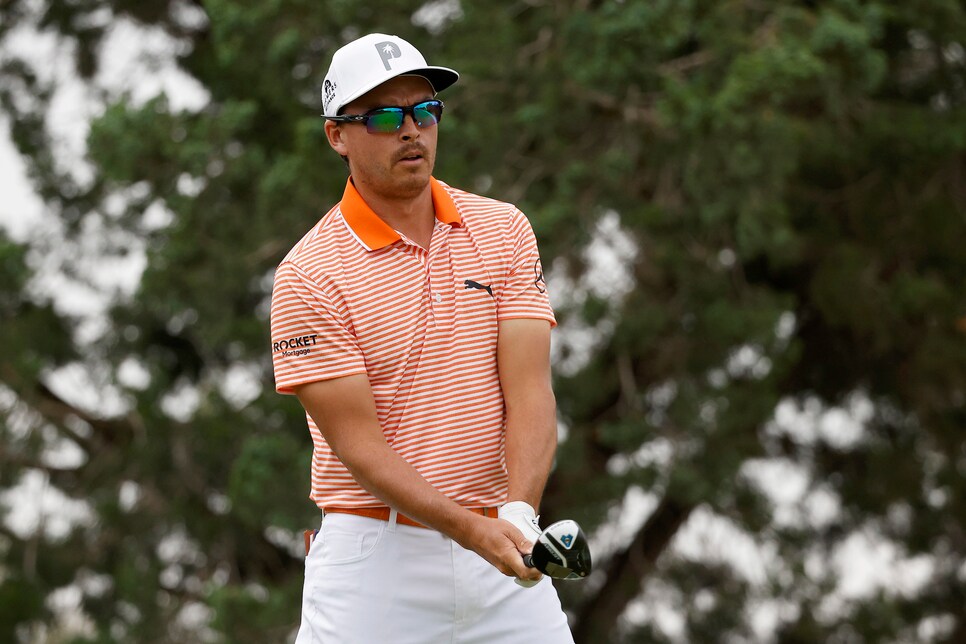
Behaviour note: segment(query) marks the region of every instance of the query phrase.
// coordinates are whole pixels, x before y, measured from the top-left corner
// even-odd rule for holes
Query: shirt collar
[[[356,237],[367,250],[378,250],[401,239],[400,234],[379,217],[369,206],[359,193],[350,176],[339,207],[345,221]],[[441,222],[453,226],[462,226],[462,220],[453,200],[441,183],[431,176],[430,183],[432,200],[436,219]]]

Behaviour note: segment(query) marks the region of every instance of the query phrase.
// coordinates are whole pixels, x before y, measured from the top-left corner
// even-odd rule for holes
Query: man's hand
[[[520,552],[520,554],[529,554],[532,547],[541,533],[535,511],[528,503],[521,501],[514,501],[505,504],[499,508],[499,518],[508,522],[518,529],[530,544],[530,550]],[[528,588],[537,584],[542,576],[535,579],[523,579],[518,577],[515,581],[520,585]]]
[[[467,532],[467,538],[459,543],[478,554],[504,574],[522,580],[535,583],[542,578],[542,574],[534,568],[529,568],[524,564],[522,555],[532,553],[532,543],[513,525],[501,520],[471,515],[473,524]]]

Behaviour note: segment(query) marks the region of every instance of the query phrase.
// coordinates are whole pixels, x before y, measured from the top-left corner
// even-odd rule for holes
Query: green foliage
[[[46,617],[43,605],[45,591],[41,584],[18,577],[4,579],[0,584],[0,636],[6,641],[14,641],[18,624]]]
[[[60,319],[49,304],[36,303],[24,297],[24,291],[32,274],[26,265],[27,248],[11,241],[0,230],[0,325],[4,329],[0,339],[0,354],[6,356],[6,365],[10,373],[3,380],[14,379],[29,381],[38,378],[41,373],[52,365],[66,361],[75,355],[67,330],[67,324]]]
[[[42,601],[58,587],[91,579],[81,603],[95,630],[87,641],[185,641],[198,636],[177,621],[180,610],[198,603],[210,610],[211,635],[225,641],[283,641],[296,626],[302,577],[297,534],[318,520],[307,495],[311,445],[297,401],[273,394],[267,324],[272,271],[284,254],[342,194],[346,168],[325,142],[317,92],[333,50],[356,35],[378,30],[411,39],[430,59],[461,71],[461,82],[446,92],[436,177],[517,204],[533,222],[558,307],[560,345],[574,326],[598,329],[593,350],[583,363],[578,349],[564,345],[554,389],[567,432],[541,510],[546,520],[573,516],[591,531],[619,514],[628,495],[644,490],[662,502],[638,533],[640,550],[602,553],[598,566],[625,560],[635,573],[624,586],[610,578],[560,588],[583,641],[659,642],[672,640],[653,620],[640,625],[619,619],[634,596],[665,589],[687,640],[754,639],[750,614],[765,601],[784,601],[774,635],[777,642],[914,639],[923,620],[949,614],[961,634],[966,622],[957,572],[966,560],[962,427],[966,426],[966,194],[963,183],[966,142],[966,10],[956,0],[773,2],[460,2],[461,13],[432,32],[413,21],[414,3],[285,0],[195,3],[204,20],[183,21],[181,2],[42,2],[40,23],[75,45],[77,73],[93,79],[108,22],[90,17],[97,10],[164,30],[184,43],[177,62],[205,88],[211,100],[199,111],[178,111],[164,95],[142,103],[120,95],[90,125],[87,154],[95,179],[83,185],[60,169],[46,119],[55,87],[13,55],[0,58],[0,104],[38,193],[74,237],[95,217],[144,241],[147,265],[135,295],[117,300],[107,313],[108,330],[92,343],[78,344],[77,323],[32,293],[31,245],[0,240],[0,486],[13,487],[24,472],[42,472],[52,486],[89,503],[96,518],[59,539],[0,531],[0,641],[55,620]],[[828,613],[839,580],[835,571],[815,572],[814,557],[829,557],[854,529],[889,537],[902,552],[939,558],[934,578],[910,597],[882,590]],[[723,561],[689,561],[674,545],[689,512],[700,507],[733,524],[781,562],[760,584]],[[810,473],[809,487],[832,495],[841,510],[826,522],[789,524],[777,514],[768,494],[747,478],[748,465],[779,458]],[[858,395],[871,402],[861,438],[851,444],[774,432],[778,404],[846,406]],[[619,268],[634,287],[618,298],[588,280],[596,258],[586,250],[613,213],[632,252]],[[94,381],[126,402],[123,414],[70,404],[45,387],[51,373],[67,364],[83,364]],[[0,46],[31,16],[30,3],[17,0],[0,5]],[[83,453],[80,465],[52,468],[44,452],[53,435]],[[128,197],[119,215],[105,204],[120,192]],[[153,208],[170,216],[161,226],[144,215]],[[147,374],[141,384],[124,375],[134,369]],[[43,563],[29,553],[42,542]]]
[[[254,529],[267,524],[286,528],[299,533],[305,524],[299,522],[302,517],[299,509],[305,506],[303,495],[291,492],[308,489],[311,451],[305,449],[302,443],[283,433],[252,437],[244,442],[240,455],[234,460],[229,478],[229,497],[238,510],[239,517]]]

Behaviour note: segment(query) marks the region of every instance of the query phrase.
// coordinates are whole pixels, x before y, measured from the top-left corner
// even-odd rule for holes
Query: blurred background
[[[297,399],[275,395],[269,352],[268,310],[274,268],[286,252],[342,195],[346,168],[325,142],[317,92],[333,51],[370,30],[400,35],[463,78],[446,92],[436,176],[445,182],[519,205],[534,225],[560,325],[553,338],[561,449],[541,510],[543,524],[573,517],[592,535],[597,571],[586,582],[557,582],[578,642],[964,642],[966,635],[966,9],[960,0],[557,0],[370,2],[335,0],[3,0],[0,17],[0,642],[285,642],[298,628],[304,530],[318,521],[308,494],[309,437]]]

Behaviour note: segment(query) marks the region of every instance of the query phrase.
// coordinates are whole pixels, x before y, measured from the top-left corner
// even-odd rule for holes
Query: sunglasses
[[[407,114],[411,115],[416,125],[422,129],[434,126],[441,120],[444,104],[439,100],[429,100],[406,107],[397,106],[376,108],[363,114],[332,116],[324,117],[328,120],[340,122],[355,122],[364,123],[368,133],[391,133],[397,131],[401,128]]]

